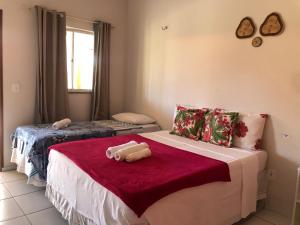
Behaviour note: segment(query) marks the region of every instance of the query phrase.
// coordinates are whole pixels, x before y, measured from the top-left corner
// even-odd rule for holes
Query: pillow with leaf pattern
[[[231,147],[233,143],[233,140],[234,128],[236,124],[238,117],[239,113],[237,112],[225,112],[224,110],[220,109],[214,109],[214,110],[208,113],[205,118],[205,121],[202,132],[202,141],[209,142],[213,144],[214,144],[227,147]]]
[[[205,118],[205,115],[207,111],[206,109],[192,109],[181,106],[177,106],[177,110],[173,125],[172,130],[169,134],[173,134],[190,138],[190,139],[199,140],[201,135],[201,133]]]

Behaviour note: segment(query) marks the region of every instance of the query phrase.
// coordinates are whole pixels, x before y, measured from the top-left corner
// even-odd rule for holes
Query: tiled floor
[[[68,223],[63,219],[59,213],[48,200],[45,196],[45,192],[44,188],[40,188],[30,185],[26,184],[26,176],[18,173],[14,171],[0,173],[0,225],[67,225]]]
[[[26,184],[26,176],[13,171],[0,173],[0,225],[67,225],[67,223],[47,199],[44,194],[45,190],[43,188],[39,188]],[[288,221],[283,217],[269,211],[265,210],[248,219],[247,221],[238,223],[238,225],[289,225]]]

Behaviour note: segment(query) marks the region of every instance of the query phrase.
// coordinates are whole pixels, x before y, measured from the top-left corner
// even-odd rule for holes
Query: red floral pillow
[[[223,110],[219,109],[215,109],[212,111],[206,116],[205,121],[202,132],[202,141],[209,142],[213,144],[214,144],[227,147],[231,147],[233,143],[233,133],[236,122],[238,117],[238,113],[236,112],[226,112]]]
[[[185,107],[181,106],[177,106],[177,110],[173,125],[172,130],[169,134],[176,134],[174,135],[184,136],[195,140],[199,140],[201,135],[201,131],[204,123],[205,115],[207,111],[208,110],[202,109],[189,109]]]
[[[234,146],[245,149],[256,150],[257,150],[261,149],[262,139],[265,124],[266,120],[269,116],[265,114],[253,114],[255,115],[240,114],[238,120],[235,130],[234,141]]]

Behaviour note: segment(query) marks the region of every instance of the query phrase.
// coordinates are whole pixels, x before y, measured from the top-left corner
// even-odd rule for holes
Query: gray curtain
[[[36,117],[35,119],[37,123],[50,123],[68,116],[69,110],[67,83],[67,72],[66,49],[66,16],[64,13],[48,10],[42,7],[36,6],[35,9],[37,24],[37,71],[36,78],[37,76],[36,87]]]
[[[96,22],[93,27],[94,29],[94,58],[93,81],[93,86],[91,104],[91,120],[109,119],[110,115],[109,108],[110,107],[109,100],[110,102],[109,93],[110,67],[110,47],[111,25],[103,22]]]

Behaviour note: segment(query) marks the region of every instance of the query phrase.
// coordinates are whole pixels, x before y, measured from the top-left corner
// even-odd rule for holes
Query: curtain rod
[[[94,21],[86,19],[73,16],[69,15],[66,15],[66,17],[72,19],[85,22],[87,23],[91,23],[92,24],[97,23]],[[27,8],[30,10],[34,9],[34,7],[29,7],[31,8]],[[112,26],[110,27],[114,28],[116,27]],[[53,10],[48,10],[51,11],[55,11]],[[59,11],[58,13],[60,13]]]

